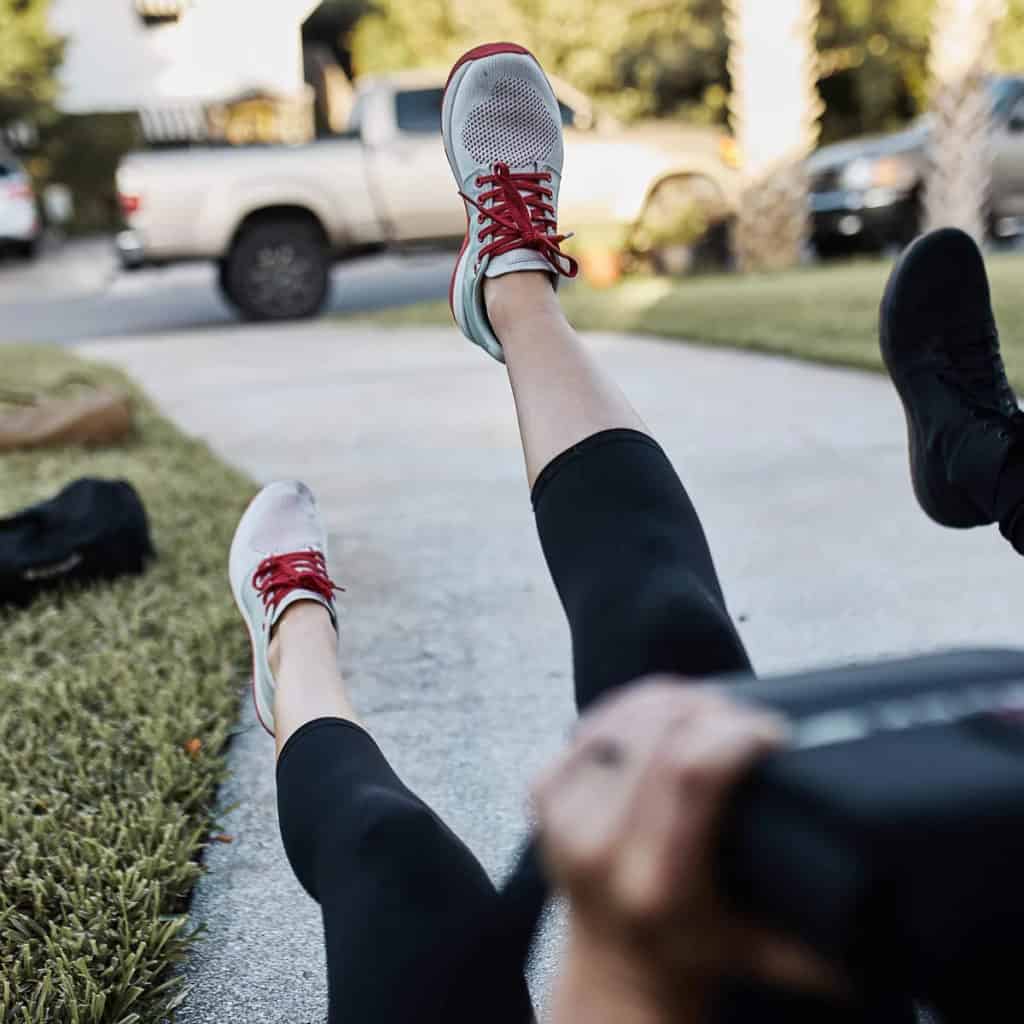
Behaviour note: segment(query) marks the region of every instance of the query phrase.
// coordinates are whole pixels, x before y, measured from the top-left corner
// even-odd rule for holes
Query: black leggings
[[[358,726],[338,719],[318,719],[300,728],[286,744],[277,768],[279,814],[285,850],[301,884],[322,907],[328,965],[330,1024],[404,1024],[408,1022],[489,1020],[499,1024],[525,1024],[533,1015],[520,964],[475,961],[471,971],[463,969],[479,944],[496,902],[496,889],[473,854],[395,774],[370,736]],[[581,712],[609,692],[650,673],[667,672],[690,676],[751,671],[750,663],[726,607],[701,524],[685,490],[662,449],[649,436],[630,430],[609,430],[590,437],[555,459],[541,474],[532,495],[542,547],[569,622],[572,636],[577,706]]]

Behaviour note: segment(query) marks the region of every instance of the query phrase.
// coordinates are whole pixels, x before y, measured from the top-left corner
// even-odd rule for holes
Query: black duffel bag
[[[723,892],[738,911],[800,938],[851,973],[864,1004],[850,1015],[814,1000],[790,1003],[782,992],[736,993],[753,1013],[733,1013],[729,1004],[716,1019],[770,1023],[907,1020],[910,996],[934,1006],[946,1022],[982,1022],[1015,1018],[1019,960],[1024,948],[1024,652],[1003,649],[953,652],[756,681],[735,677],[717,680],[733,697],[780,711],[793,724],[794,744],[764,759],[737,790],[724,820],[719,865]],[[503,956],[523,962],[549,891],[532,842],[502,892],[489,944]]]
[[[83,478],[71,483],[51,499],[0,520],[0,604],[24,605],[42,592],[69,583],[85,583],[141,573],[154,552],[144,507],[135,489],[128,482]]]

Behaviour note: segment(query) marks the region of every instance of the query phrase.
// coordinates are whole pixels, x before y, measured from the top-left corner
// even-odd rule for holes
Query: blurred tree
[[[994,59],[996,30],[1006,11],[1006,0],[937,0],[934,18],[934,32],[929,62],[933,77],[933,127],[931,152],[932,164],[926,187],[925,209],[929,228],[950,225],[960,227],[981,242],[985,234],[985,209],[991,177],[991,155],[992,105],[985,79]]]
[[[821,60],[820,94],[826,105],[822,134],[825,142],[868,132],[886,131],[902,126],[927,103],[927,58],[933,0],[822,0],[817,39]]]
[[[0,113],[0,126],[21,119],[37,120],[51,114],[58,90],[55,74],[63,55],[63,42],[50,34],[47,18],[50,0],[0,0]]]
[[[1000,70],[1016,73],[1024,73],[1024,0],[1009,0],[1005,17],[1000,26],[996,39],[996,65]]]
[[[735,252],[741,270],[781,269],[799,262],[807,228],[807,181],[803,163],[817,141],[822,105],[817,93],[818,59],[815,44],[819,0],[773,0],[769,6],[762,0],[726,0],[726,23],[730,38],[729,65],[733,86],[730,107],[733,129],[738,143],[743,181],[735,230]]]
[[[468,47],[495,36],[524,40],[551,69],[623,117],[683,115],[700,121],[726,123],[730,87],[722,0],[489,0],[486,30],[478,29],[477,0],[331,0],[324,6],[350,13],[364,6],[376,9],[359,21],[351,38],[356,72],[428,65],[443,66]],[[929,106],[928,52],[935,0],[822,0],[816,40],[820,54],[820,93],[826,105],[821,124],[823,141],[898,128]],[[1024,73],[1024,0],[1009,0],[1009,14],[998,41],[999,67]]]
[[[359,73],[427,65],[446,66],[467,48],[494,38],[512,38],[529,47],[549,70],[602,101],[602,106],[626,118],[665,115],[683,111],[703,120],[724,120],[725,88],[723,83],[726,50],[721,0],[508,0],[490,0],[485,23],[480,21],[478,0],[374,0],[376,9],[360,21],[353,36],[354,66]]]

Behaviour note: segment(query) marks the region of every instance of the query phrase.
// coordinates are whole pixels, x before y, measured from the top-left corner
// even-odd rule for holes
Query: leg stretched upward
[[[563,158],[559,105],[539,64],[520,47],[498,43],[471,51],[456,64],[447,87],[442,120],[446,153],[467,205],[468,235],[454,274],[451,295],[453,314],[464,335],[508,366],[542,545],[569,620],[573,639],[577,704],[582,710],[607,691],[649,673],[662,671],[690,675],[749,670],[750,664],[727,610],[703,531],[683,486],[665,456],[617,385],[601,371],[565,318],[551,283],[576,273],[576,264],[561,251],[556,219]]]
[[[515,398],[541,543],[572,632],[577,703],[581,711],[611,690],[650,673],[668,672],[692,677],[731,672],[750,672],[751,665],[729,615],[701,523],[684,487],[668,459],[613,381],[601,370],[564,317],[548,280],[540,274],[511,274],[486,282],[487,307],[503,349]],[[530,309],[521,322],[513,311]]]

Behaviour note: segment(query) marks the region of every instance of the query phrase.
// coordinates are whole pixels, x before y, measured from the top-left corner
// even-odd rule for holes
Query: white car
[[[0,248],[10,249],[23,258],[30,259],[36,254],[41,232],[41,227],[36,200],[30,179],[18,161],[10,154],[0,151]]]

